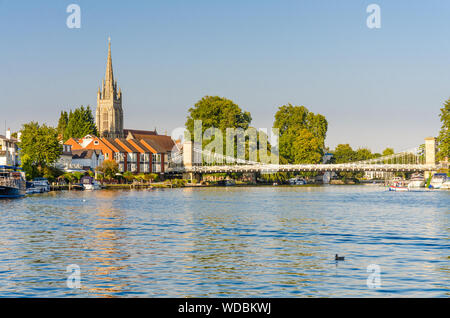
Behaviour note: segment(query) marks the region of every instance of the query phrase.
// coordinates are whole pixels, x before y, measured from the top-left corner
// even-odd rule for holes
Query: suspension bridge
[[[386,172],[431,172],[440,169],[435,160],[436,144],[435,138],[430,137],[425,139],[425,145],[413,148],[390,155],[366,160],[343,163],[297,164],[265,164],[260,162],[240,159],[204,150],[200,147],[189,141],[185,142],[181,148],[176,152],[174,152],[169,163],[168,173],[177,173],[190,174],[192,179],[192,174],[200,175],[214,173],[241,173],[254,172],[265,173],[288,172],[342,172],[346,171],[357,172],[375,171]]]

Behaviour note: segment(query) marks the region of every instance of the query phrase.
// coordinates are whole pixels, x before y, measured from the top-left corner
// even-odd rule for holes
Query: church
[[[105,160],[115,160],[118,164],[120,173],[128,171],[135,173],[164,173],[167,169],[175,143],[170,136],[160,135],[154,130],[146,130],[124,129],[124,114],[122,105],[123,97],[121,89],[114,78],[111,53],[111,42],[109,39],[108,48],[108,52],[105,77],[102,82],[102,86],[98,89],[97,96],[97,105],[95,117],[98,132],[98,136],[86,136],[80,139],[71,138],[64,143],[73,151],[77,151],[88,154],[94,151],[101,153]],[[96,168],[91,166],[82,168],[91,169]],[[102,163],[98,161],[98,166]]]

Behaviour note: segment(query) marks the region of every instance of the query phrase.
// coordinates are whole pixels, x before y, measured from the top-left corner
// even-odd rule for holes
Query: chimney
[[[11,131],[9,127],[8,130],[6,132],[6,139],[11,139]]]

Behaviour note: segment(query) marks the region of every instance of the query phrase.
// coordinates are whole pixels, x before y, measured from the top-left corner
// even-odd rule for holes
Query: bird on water
[[[335,260],[338,261],[342,261],[346,258],[343,256],[338,256],[338,254],[335,255]]]

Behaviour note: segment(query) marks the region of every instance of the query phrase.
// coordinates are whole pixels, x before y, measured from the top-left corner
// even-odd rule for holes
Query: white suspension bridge
[[[288,172],[336,172],[351,171],[356,172],[363,171],[400,172],[429,172],[438,170],[439,168],[435,161],[436,144],[435,139],[430,137],[425,140],[425,145],[413,148],[390,155],[366,160],[344,163],[299,164],[265,164],[260,162],[240,159],[204,150],[190,142],[185,142],[180,150],[172,156],[169,165],[168,173],[204,174],[217,173],[239,173],[254,172],[265,173]]]

